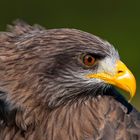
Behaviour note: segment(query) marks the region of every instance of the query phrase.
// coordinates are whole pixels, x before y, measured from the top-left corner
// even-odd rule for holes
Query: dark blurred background
[[[118,50],[121,56],[121,58],[124,62],[131,70],[134,74],[137,80],[137,94],[131,102],[140,110],[140,68],[140,34],[139,36],[140,30],[140,0],[134,0],[132,1],[126,0],[82,0],[53,0],[0,0],[0,30],[5,30],[7,24],[11,24],[15,19],[21,19],[32,25],[33,24],[39,24],[48,28],[60,28],[64,27],[71,28],[75,28],[83,30],[99,36],[107,40],[113,44]]]

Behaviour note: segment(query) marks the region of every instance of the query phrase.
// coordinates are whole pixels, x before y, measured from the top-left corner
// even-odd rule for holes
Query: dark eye
[[[89,67],[93,66],[95,63],[95,59],[92,55],[88,54],[87,54],[83,56],[82,60],[84,65],[88,66]]]

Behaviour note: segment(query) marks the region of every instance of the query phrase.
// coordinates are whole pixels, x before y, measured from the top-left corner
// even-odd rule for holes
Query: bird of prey
[[[17,22],[13,25],[9,25],[7,32],[0,32],[0,140],[140,140],[140,113],[114,88],[116,87],[121,88],[130,94],[130,99],[135,95],[136,85],[135,79],[133,75],[123,62],[121,61],[118,53],[110,43],[94,35],[75,29],[46,29],[37,25],[31,26],[23,22]]]

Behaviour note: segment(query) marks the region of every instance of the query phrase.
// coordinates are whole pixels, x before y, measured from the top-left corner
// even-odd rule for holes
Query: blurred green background
[[[7,24],[11,24],[14,19],[20,19],[24,20],[30,24],[39,24],[48,28],[60,28],[64,27],[75,28],[83,30],[99,36],[107,40],[113,44],[118,50],[121,56],[121,58],[127,66],[131,69],[135,76],[137,80],[137,94],[132,101],[136,108],[140,110],[140,71],[139,73],[140,67],[140,34],[139,36],[140,30],[140,0],[134,0],[132,1],[126,0],[82,0],[53,0],[0,0],[0,30],[5,30]]]

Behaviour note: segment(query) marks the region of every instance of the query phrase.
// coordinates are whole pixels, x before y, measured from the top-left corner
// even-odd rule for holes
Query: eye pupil
[[[92,57],[88,57],[88,62],[92,62]]]

